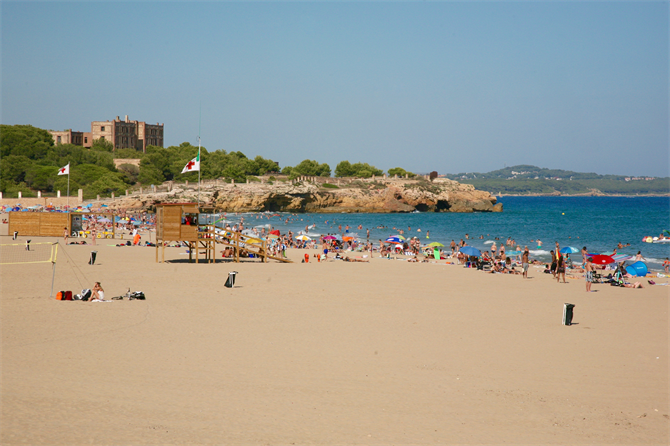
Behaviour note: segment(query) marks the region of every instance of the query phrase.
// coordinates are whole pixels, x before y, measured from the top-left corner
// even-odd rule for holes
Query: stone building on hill
[[[159,123],[155,124],[151,124],[141,121],[130,121],[127,114],[124,120],[121,120],[118,115],[113,121],[95,121],[91,122],[91,132],[73,132],[72,130],[60,131],[50,131],[56,144],[71,144],[80,145],[84,147],[91,147],[94,140],[101,139],[111,142],[114,146],[114,150],[129,148],[145,152],[148,145],[163,147],[163,139],[164,125]]]
[[[52,135],[55,144],[70,144],[84,146],[84,132],[76,132],[69,129],[64,131],[49,131]]]

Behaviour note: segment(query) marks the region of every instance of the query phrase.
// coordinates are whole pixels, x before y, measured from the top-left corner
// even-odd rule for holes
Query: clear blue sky
[[[335,165],[342,160],[367,162],[385,170],[398,166],[417,172],[484,172],[519,163],[597,173],[670,176],[668,72],[669,60],[668,2],[347,2],[343,3],[127,2],[1,2],[2,49],[2,124],[29,124],[46,129],[90,131],[90,122],[129,115],[131,119],[165,123],[165,144],[197,143],[200,105],[202,109],[202,144],[209,150],[241,151],[250,157],[258,155],[292,166],[307,158]]]

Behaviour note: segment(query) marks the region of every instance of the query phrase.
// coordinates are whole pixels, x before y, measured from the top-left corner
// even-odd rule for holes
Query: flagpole
[[[201,130],[201,103],[200,106],[199,124],[198,143],[199,143],[198,150],[198,161],[201,165],[200,151],[201,151],[201,140],[200,136]],[[199,174],[198,189],[198,206],[199,208],[200,200],[200,194],[201,172],[201,166],[200,164],[198,170]]]
[[[67,206],[67,212],[70,212],[69,203],[70,185],[70,171],[69,173],[70,167],[68,162],[68,177],[67,196],[67,202],[66,200]]]

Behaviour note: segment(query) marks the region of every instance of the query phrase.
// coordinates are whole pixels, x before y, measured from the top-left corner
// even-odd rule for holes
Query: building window
[[[57,143],[61,143],[61,136],[57,136]]]
[[[105,127],[103,126],[101,126],[100,131],[103,132],[105,131]]]
[[[84,140],[85,143],[88,143],[87,137],[85,137]]]

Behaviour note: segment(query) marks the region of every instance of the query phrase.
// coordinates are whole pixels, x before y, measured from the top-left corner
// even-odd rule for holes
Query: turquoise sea
[[[670,256],[670,244],[650,244],[642,241],[644,236],[658,236],[665,229],[670,230],[670,197],[503,197],[498,200],[504,204],[503,213],[472,213],[466,214],[448,213],[374,214],[290,214],[284,213],[269,219],[263,218],[262,223],[269,223],[283,233],[289,229],[295,232],[304,229],[306,225],[317,224],[311,231],[320,234],[339,233],[338,226],[350,225],[350,230],[365,239],[366,229],[370,228],[370,239],[376,242],[398,232],[393,227],[405,229],[405,236],[419,236],[425,244],[436,240],[448,246],[452,239],[458,241],[465,238],[466,232],[470,237],[468,244],[481,249],[488,249],[490,245],[483,242],[499,237],[501,241],[510,237],[522,245],[528,245],[531,251],[531,257],[546,261],[556,241],[562,246],[572,246],[580,249],[586,245],[590,253],[611,251],[620,243],[630,243],[630,247],[619,249],[618,253],[633,255],[640,251],[651,269],[660,269],[663,259]],[[244,214],[246,227],[260,222],[260,214]],[[543,243],[542,249],[538,250],[535,243],[530,242],[539,238]],[[227,214],[231,220],[236,220],[235,215]],[[426,231],[430,231],[430,239],[426,240]],[[356,228],[362,224],[362,231]]]

